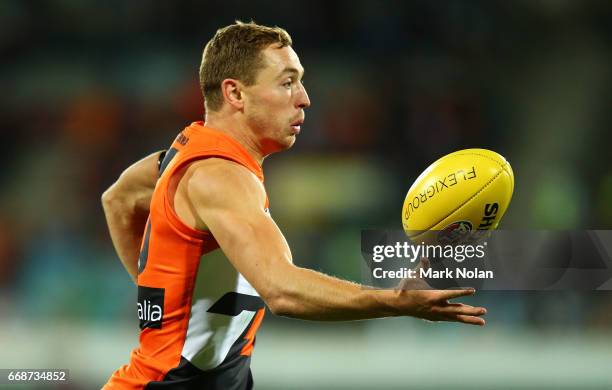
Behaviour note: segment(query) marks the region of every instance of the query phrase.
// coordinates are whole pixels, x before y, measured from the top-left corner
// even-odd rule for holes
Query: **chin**
[[[289,135],[286,140],[286,142],[283,149],[285,150],[290,148],[295,144],[296,140],[296,136],[294,135]]]
[[[278,152],[290,149],[295,143],[296,139],[297,138],[293,135],[288,136],[279,143],[278,144]]]
[[[285,137],[285,138],[267,142],[267,147],[263,150],[266,150],[266,155],[284,151],[291,148],[294,144],[296,140],[295,135],[289,135]]]

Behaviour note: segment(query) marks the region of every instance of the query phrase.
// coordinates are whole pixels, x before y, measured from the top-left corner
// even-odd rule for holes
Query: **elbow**
[[[277,296],[277,297],[265,299],[266,304],[272,314],[279,316],[288,317],[294,317],[295,315],[292,304],[290,302],[287,298],[281,296]]]
[[[114,212],[112,211],[130,212],[130,199],[123,194],[119,190],[117,185],[115,183],[104,192],[101,197],[101,202],[104,212],[108,214]]]
[[[278,265],[275,272],[263,272],[262,274],[269,276],[262,280],[257,281],[256,289],[271,313],[275,315],[287,317],[295,317],[298,315],[299,303],[299,293],[293,288],[294,284],[290,282],[294,277],[298,277],[292,273],[298,268],[289,262]],[[281,270],[278,268],[284,265],[288,266]]]
[[[105,191],[104,192],[101,197],[101,202],[104,209],[106,210],[112,207],[113,203],[115,205],[118,200],[118,198],[113,186],[111,186]]]
[[[267,306],[271,313],[278,316],[291,317],[296,317],[298,314],[296,310],[297,306],[289,293],[280,289],[267,290],[262,297]]]

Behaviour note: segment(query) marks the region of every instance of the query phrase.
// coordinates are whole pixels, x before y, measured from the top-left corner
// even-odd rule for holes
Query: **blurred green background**
[[[357,281],[360,274],[360,229],[399,228],[403,197],[417,175],[436,158],[460,148],[481,147],[496,150],[510,160],[516,176],[515,194],[502,228],[605,229],[612,228],[612,2],[567,0],[505,1],[326,1],[292,2],[224,0],[203,2],[58,0],[29,2],[6,0],[0,1],[0,141],[2,145],[0,183],[0,368],[70,368],[72,381],[61,389],[98,389],[137,345],[136,290],[114,254],[101,209],[99,196],[130,163],[153,151],[166,148],[183,126],[204,116],[197,77],[202,48],[218,28],[240,19],[287,28],[306,71],[305,81],[312,103],[294,149],[267,159],[264,165],[272,215],[288,238],[296,264]],[[487,327],[480,329],[450,324],[431,324],[408,318],[332,324],[310,323],[267,315],[252,359],[255,382],[260,389],[373,389],[612,388],[612,295],[606,292],[481,292],[466,302],[488,306]]]

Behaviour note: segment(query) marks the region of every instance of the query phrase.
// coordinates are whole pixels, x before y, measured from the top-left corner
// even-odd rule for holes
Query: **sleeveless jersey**
[[[179,134],[160,165],[160,175],[154,191],[138,264],[138,315],[140,322],[140,346],[132,352],[130,362],[114,373],[103,389],[246,389],[251,387],[250,358],[255,339],[255,334],[264,316],[264,302],[252,286],[230,263],[210,232],[196,230],[183,223],[175,213],[173,204],[177,181],[175,174],[194,161],[212,157],[228,159],[242,165],[263,181],[263,172],[259,165],[238,142],[229,136],[207,127],[201,122],[194,122]]]

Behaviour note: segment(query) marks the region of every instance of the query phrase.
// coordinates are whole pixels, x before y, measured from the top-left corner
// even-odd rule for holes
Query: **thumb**
[[[428,258],[424,257],[422,257],[419,262],[419,263],[415,269],[417,272],[419,269],[423,269],[425,270],[429,268],[430,266],[430,262]]]

